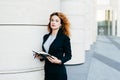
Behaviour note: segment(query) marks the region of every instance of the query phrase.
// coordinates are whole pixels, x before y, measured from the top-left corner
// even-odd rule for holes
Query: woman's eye
[[[59,22],[59,20],[53,20],[52,18],[51,22]]]
[[[55,20],[52,19],[51,21],[53,22]]]
[[[59,22],[57,19],[56,22]]]

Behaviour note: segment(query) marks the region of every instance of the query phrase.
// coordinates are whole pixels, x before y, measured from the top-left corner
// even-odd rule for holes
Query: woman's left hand
[[[52,63],[57,64],[61,64],[62,63],[61,60],[60,61],[57,57],[53,56],[48,56],[47,59]]]

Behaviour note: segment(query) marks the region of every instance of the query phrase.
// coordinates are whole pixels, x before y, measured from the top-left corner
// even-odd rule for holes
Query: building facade
[[[34,59],[32,50],[41,51],[41,48],[42,38],[45,33],[49,33],[47,31],[47,25],[49,20],[49,16],[52,12],[59,11],[60,11],[66,14],[70,21],[71,25],[71,36],[72,56],[73,56],[71,60],[64,64],[73,65],[78,64],[85,63],[85,51],[90,49],[90,46],[96,41],[97,31],[96,10],[96,0],[51,0],[53,1],[47,0],[1,0],[0,3],[0,56],[0,80],[24,80],[44,80],[44,72],[43,65],[44,67],[44,62],[39,62],[39,60]]]

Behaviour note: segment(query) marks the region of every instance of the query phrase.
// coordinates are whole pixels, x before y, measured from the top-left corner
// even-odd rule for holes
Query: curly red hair
[[[64,14],[61,12],[55,12],[51,14],[49,19],[48,30],[50,32],[52,32],[52,30],[50,26],[51,18],[51,17],[55,15],[59,17],[61,21],[61,29],[64,34],[68,36],[70,36],[70,23],[68,19],[65,14]]]

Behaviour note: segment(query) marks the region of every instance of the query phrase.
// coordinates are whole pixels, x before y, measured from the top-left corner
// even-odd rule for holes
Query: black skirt
[[[45,72],[45,80],[67,80],[67,74],[66,69],[63,63],[62,65],[56,64],[45,64],[45,68],[44,66]]]
[[[45,80],[67,80],[67,75],[65,74],[45,74]]]

